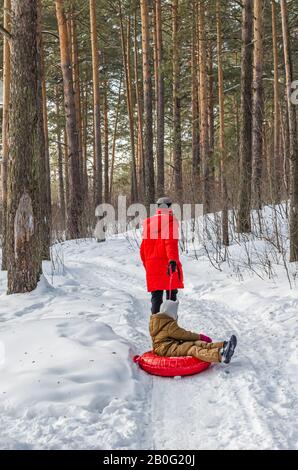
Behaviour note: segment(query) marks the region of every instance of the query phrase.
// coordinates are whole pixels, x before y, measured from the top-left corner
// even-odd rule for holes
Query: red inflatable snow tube
[[[166,357],[157,355],[153,351],[145,352],[142,356],[134,356],[134,362],[138,364],[141,368],[150,374],[160,376],[169,377],[193,375],[201,372],[209,367],[212,363],[205,362],[191,356],[175,357]]]

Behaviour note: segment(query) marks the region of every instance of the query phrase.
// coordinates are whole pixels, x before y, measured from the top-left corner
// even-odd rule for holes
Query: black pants
[[[160,290],[156,290],[158,291],[154,291],[151,293],[152,297],[151,296],[152,309],[151,307],[152,314],[155,314],[160,312],[160,307],[163,301],[163,295],[164,291]],[[171,300],[176,301],[177,299],[177,295],[178,291],[179,290],[175,289],[171,291],[171,296],[169,295],[170,293],[169,291],[166,291],[166,296],[167,300]]]

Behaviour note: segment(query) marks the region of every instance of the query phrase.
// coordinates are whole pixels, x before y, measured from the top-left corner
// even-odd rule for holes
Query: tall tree
[[[246,233],[251,231],[250,211],[251,205],[251,185],[252,163],[252,81],[253,59],[253,0],[243,0],[243,7],[242,42],[241,84],[241,113],[240,150],[240,177],[239,200],[238,223],[238,231]]]
[[[179,0],[173,0],[172,7],[172,30],[173,52],[172,61],[173,59],[173,155],[174,171],[175,191],[178,200],[181,204],[183,197],[182,170],[182,154],[181,131],[181,108],[180,85],[180,40],[179,27],[180,23]]]
[[[264,50],[263,43],[264,39],[263,22],[263,0],[254,1],[254,66],[253,89],[253,139],[252,143],[253,161],[253,168],[252,181],[255,206],[260,209],[262,204],[262,196],[261,192],[262,182],[262,169],[263,147],[263,127],[264,105],[263,74],[263,56]]]
[[[41,76],[40,58],[38,48],[38,26],[37,3],[30,0],[12,0],[11,5],[12,9],[11,72],[10,121],[9,126],[10,152],[8,194],[8,230],[7,237],[8,255],[7,259],[8,269],[8,294],[32,291],[36,287],[41,271],[40,216],[40,188],[39,184],[40,168],[40,163],[44,150],[44,139],[42,123]]]
[[[138,29],[137,12],[136,8],[134,18],[134,77],[136,92],[137,113],[138,131],[138,140],[137,144],[138,152],[138,191],[139,199],[143,200],[144,195],[145,191],[144,183],[145,179],[144,158],[144,152],[143,129],[143,110],[141,94],[141,90],[139,78],[139,69],[138,46]]]
[[[7,270],[7,175],[9,151],[9,113],[10,93],[11,71],[10,47],[8,38],[4,36],[3,55],[3,107],[2,130],[2,176],[1,174],[2,180],[2,269]],[[6,31],[10,32],[10,22],[11,0],[5,0],[4,2],[3,25]]]
[[[60,108],[59,93],[59,89],[57,85],[56,90],[56,107],[57,125],[56,123],[57,129],[57,145],[58,167],[58,196],[59,206],[61,211],[62,225],[63,229],[65,226],[66,217],[65,200],[64,184],[63,169],[63,152],[62,148],[63,144],[61,140],[62,139],[61,134],[61,125],[60,121],[61,115]]]
[[[163,69],[164,65],[163,60],[163,46],[162,23],[162,11],[161,0],[155,0],[155,21],[156,39],[155,43],[156,51],[156,82],[157,108],[156,137],[156,146],[157,168],[157,196],[162,197],[164,193],[164,145],[165,123],[164,85],[164,73]]]
[[[131,72],[130,55],[130,18],[128,19],[127,30],[127,41],[125,38],[124,26],[123,22],[122,9],[122,4],[121,0],[119,0],[120,25],[121,27],[121,37],[123,60],[125,76],[127,107],[129,119],[130,138],[131,144],[131,156],[132,154],[131,163],[131,198],[134,203],[137,199],[137,180],[136,169],[135,146],[135,139],[133,103],[132,88]]]
[[[294,76],[293,73],[293,67],[291,51],[291,45],[289,28],[288,9],[286,0],[280,0],[281,9],[282,25],[283,40],[284,56],[286,76],[286,92],[288,112],[289,133],[290,145],[290,152],[289,156],[290,164],[290,201],[291,205],[290,214],[290,262],[298,261],[298,152],[297,129],[297,122],[295,105],[292,101],[292,85]]]
[[[221,183],[222,217],[222,241],[225,246],[229,246],[228,219],[228,198],[226,176],[226,160],[225,137],[225,123],[224,100],[224,91],[223,87],[224,83],[223,76],[222,53],[223,53],[222,46],[222,37],[221,0],[217,0],[217,46],[218,68],[218,85],[219,107],[219,118],[220,122],[219,137],[220,165]]]
[[[85,82],[82,88],[82,158],[83,172],[83,176],[84,194],[87,201],[88,198],[88,161],[87,163],[88,157],[88,115],[89,107],[88,94],[89,96],[88,89],[89,68],[87,64],[85,67]]]
[[[208,83],[207,70],[207,44],[205,22],[206,9],[205,0],[199,0],[199,26],[198,30],[199,46],[199,86],[200,94],[199,92],[200,108],[200,137],[201,147],[202,187],[204,210],[207,214],[210,210],[210,165],[209,158],[210,154],[209,141],[208,110],[208,94],[207,87]]]
[[[149,23],[148,0],[141,0],[141,12],[142,34],[143,73],[144,101],[144,150],[145,172],[145,202],[148,207],[155,202],[154,170],[153,153],[153,122],[152,101],[153,97],[152,88],[151,63],[150,44]]]
[[[208,121],[209,143],[209,151],[210,173],[210,186],[213,181],[215,176],[214,159],[213,159],[215,139],[215,132],[214,120],[215,122],[214,113],[214,104],[215,100],[214,95],[214,73],[213,66],[214,62],[213,53],[213,41],[212,37],[208,37],[207,48],[207,55],[208,69],[207,67],[209,91],[208,96]],[[207,34],[210,35],[209,29]]]
[[[39,62],[41,82],[39,85],[42,98],[42,122],[44,138],[44,152],[41,156],[40,167],[40,188],[41,208],[42,214],[40,222],[41,236],[41,248],[42,258],[45,260],[50,260],[51,258],[50,254],[52,217],[51,204],[51,186],[50,163],[49,141],[48,122],[47,99],[44,53],[44,49],[42,33],[42,5],[41,0],[38,0],[38,42]]]
[[[199,180],[200,170],[200,147],[199,124],[199,111],[198,88],[198,65],[197,46],[198,42],[197,35],[197,0],[192,0],[192,34],[191,57],[192,86],[192,95],[191,99],[192,111],[192,177],[194,194],[195,198],[198,193]]]
[[[118,127],[120,110],[121,99],[122,83],[121,78],[120,80],[118,96],[118,100],[116,110],[115,122],[114,127],[113,137],[112,150],[112,155],[110,169],[110,178],[109,183],[110,187],[109,192],[109,198],[111,201],[112,195],[114,176],[115,155],[116,151],[116,143]]]
[[[82,232],[82,200],[80,170],[78,134],[75,101],[72,76],[72,71],[69,38],[63,0],[56,0],[56,11],[58,24],[58,28],[60,40],[60,51],[64,90],[64,100],[66,120],[67,139],[69,155],[69,204],[67,212],[67,230],[69,238],[79,238]]]
[[[108,98],[108,80],[106,75],[104,83],[104,199],[105,203],[109,203],[109,194],[110,196],[109,187],[109,119],[108,115],[109,111]],[[107,76],[107,71],[106,74]]]
[[[69,208],[70,204],[70,200],[69,175],[69,154],[68,145],[67,132],[65,127],[64,130],[64,174],[65,188],[65,192],[66,208]]]
[[[279,85],[279,60],[278,53],[277,30],[276,1],[272,0],[271,2],[272,14],[272,41],[273,49],[274,71],[274,114],[273,135],[274,133],[273,142],[274,140],[273,149],[273,158],[270,159],[270,178],[271,194],[273,201],[277,201],[279,199],[278,194],[278,189],[279,185],[276,184],[276,178],[281,176],[281,172],[277,170],[280,168],[280,108]]]
[[[82,146],[82,121],[81,98],[81,79],[80,75],[79,54],[78,36],[77,29],[77,16],[78,14],[75,9],[75,5],[74,0],[71,1],[70,22],[71,48],[71,58],[73,78],[73,84],[75,103],[76,117],[77,125],[79,156],[79,167],[81,182],[83,182],[83,169]],[[84,186],[83,183],[81,187],[82,191],[82,195],[83,201],[85,196]]]
[[[101,133],[101,121],[100,98],[99,64],[99,53],[97,33],[97,23],[96,4],[96,0],[90,0],[89,4],[90,6],[90,15],[91,37],[92,54],[93,90],[93,102],[94,124],[94,149],[95,153],[94,158],[95,179],[94,184],[94,197],[95,206],[101,205],[103,198],[102,152]]]

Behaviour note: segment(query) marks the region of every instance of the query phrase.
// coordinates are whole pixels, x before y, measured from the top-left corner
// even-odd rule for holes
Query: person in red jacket
[[[178,240],[179,242],[179,225],[178,221],[174,216],[171,208],[172,202],[170,198],[164,197],[157,200],[157,209],[155,215],[145,220],[143,224],[143,237],[140,249],[140,255],[146,271],[147,291],[151,292],[152,314],[159,313],[161,305],[163,301],[163,294],[166,290],[167,299],[176,301],[178,289],[184,288],[183,273],[182,266],[179,257]]]

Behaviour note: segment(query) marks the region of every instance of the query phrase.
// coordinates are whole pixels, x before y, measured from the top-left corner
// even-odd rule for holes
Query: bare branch
[[[59,40],[59,36],[55,33],[51,31],[44,30],[43,32],[42,30],[42,34],[46,34],[50,35],[54,37],[58,40]]]
[[[2,26],[0,24],[0,33],[2,33],[6,38],[9,42],[12,38],[12,36],[10,32]]]

